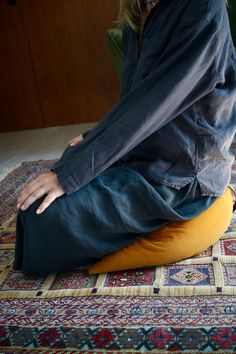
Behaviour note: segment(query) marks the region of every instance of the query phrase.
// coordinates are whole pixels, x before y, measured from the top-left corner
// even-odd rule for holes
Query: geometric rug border
[[[109,327],[91,327],[85,329],[81,329],[60,327],[49,328],[51,327],[32,328],[28,333],[22,328],[0,328],[5,335],[0,349],[7,353],[14,351],[14,353],[71,353],[128,353],[174,353],[212,353],[216,352],[221,353],[234,353],[236,348],[234,340],[236,331],[236,327],[228,328],[224,327],[220,328],[209,328],[205,329],[204,327],[194,329],[188,328],[182,329],[171,327],[140,327],[136,329]],[[194,350],[193,346],[197,346],[198,350]],[[218,337],[224,335],[221,341]],[[15,339],[19,345],[14,345]],[[230,342],[227,342],[227,334]],[[64,337],[69,337],[69,344],[67,339]],[[27,338],[23,336],[26,334]]]
[[[90,288],[72,289],[66,288],[68,289],[48,290],[57,276],[57,273],[45,276],[40,289],[27,291],[28,290],[4,290],[0,291],[0,299],[13,298],[49,298],[72,297],[90,296],[94,297],[99,296],[142,296],[146,297],[150,296],[161,297],[174,296],[178,297],[185,296],[209,296],[216,295],[220,296],[225,295],[236,295],[236,286],[227,286],[220,283],[210,286],[193,286],[195,285],[187,286],[182,285],[178,286],[169,286],[161,284],[159,287],[155,283],[149,286],[148,285],[140,286],[127,286],[108,287],[103,285],[105,277],[109,276],[109,273],[106,273],[97,275],[96,285]],[[183,263],[173,264],[173,268],[177,265],[185,269],[191,269],[194,267],[200,267],[212,265],[213,269],[216,268],[214,271],[217,275],[217,268],[225,264],[216,262],[211,263],[199,264],[185,264]],[[4,285],[4,281],[12,274],[16,274],[20,277],[28,279],[19,271],[12,271],[12,273],[10,268],[0,271],[0,289]],[[153,267],[155,273],[159,273],[160,277],[164,274],[166,266],[161,267]],[[224,263],[236,267],[235,263]],[[119,274],[123,275],[125,272],[113,272]],[[75,274],[75,271],[70,271],[71,275]],[[142,271],[143,269],[135,270],[137,271]],[[84,274],[84,270],[80,271]]]
[[[188,354],[201,354],[203,353],[212,354],[216,353],[221,354],[235,354],[235,350],[225,350],[221,351],[217,350],[211,351],[207,350],[195,351],[184,350],[178,351],[156,350],[147,351],[141,350],[143,351],[138,351],[130,349],[126,350],[109,350],[111,349],[105,350],[92,350],[86,351],[88,350],[68,349],[42,349],[38,348],[32,349],[22,348],[22,349],[15,347],[10,347],[8,348],[0,346],[0,350],[1,350],[0,354],[11,354],[19,353],[23,354],[26,353],[33,354],[31,353],[44,354],[55,354],[53,353],[60,354],[107,354],[141,354],[145,353],[164,354],[162,353],[169,354],[183,354],[181,353]]]

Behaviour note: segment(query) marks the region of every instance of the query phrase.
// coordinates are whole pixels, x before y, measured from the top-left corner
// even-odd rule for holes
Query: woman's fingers
[[[80,135],[70,140],[67,144],[69,146],[73,146],[77,144],[83,140],[83,137],[81,133]]]
[[[56,188],[53,190],[51,190],[45,198],[43,202],[39,207],[36,212],[37,214],[41,214],[55,199],[64,194],[64,193],[60,188]]]
[[[21,210],[25,210],[38,199],[42,197],[42,196],[46,194],[46,189],[47,188],[43,187],[32,191],[31,195],[30,193],[24,196],[26,197],[22,198],[22,202],[18,203],[20,204],[19,207]]]
[[[22,208],[26,201],[30,196],[34,194],[34,196],[39,195],[38,198],[44,194],[46,192],[44,191],[40,191],[41,189],[41,184],[39,179],[37,177],[35,180],[30,183],[25,187],[21,193],[20,198],[19,196],[17,207],[18,209]],[[40,192],[44,192],[43,194],[39,194]],[[25,207],[24,209],[26,209]]]
[[[64,194],[64,190],[63,190],[55,173],[50,171],[39,176],[26,187],[22,192],[18,200],[17,208],[20,209],[25,210],[39,198],[46,194],[49,196],[45,198],[45,202],[43,205],[41,211],[41,206],[39,213],[46,209],[52,202],[56,198]]]

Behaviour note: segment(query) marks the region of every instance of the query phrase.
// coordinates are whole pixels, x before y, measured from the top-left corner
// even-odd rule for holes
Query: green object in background
[[[122,30],[120,29],[113,28],[107,30],[107,43],[112,57],[112,61],[115,67],[117,73],[120,79],[124,68],[124,58],[122,44]]]
[[[231,1],[229,3],[228,12],[230,21],[230,25],[232,37],[234,42],[234,46],[236,47],[236,4],[233,5],[233,1],[235,2],[235,0]]]
[[[122,29],[112,28],[107,30],[107,43],[112,57],[112,61],[116,70],[120,80],[124,67],[124,58],[122,46]],[[230,21],[231,32],[235,47],[236,47],[236,5],[232,5],[232,2],[236,0],[231,0],[230,5],[230,7],[227,7]]]

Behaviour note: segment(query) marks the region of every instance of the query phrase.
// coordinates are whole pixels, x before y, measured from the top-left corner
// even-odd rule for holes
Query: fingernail
[[[20,205],[18,202],[17,207],[18,210],[20,206]]]
[[[21,210],[25,210],[26,208],[26,206],[24,204],[21,208]]]
[[[39,214],[43,211],[41,209],[37,209],[36,213]]]
[[[71,143],[70,146],[74,146],[74,143]]]

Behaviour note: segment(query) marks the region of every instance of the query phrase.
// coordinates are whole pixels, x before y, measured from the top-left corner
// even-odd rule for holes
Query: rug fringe
[[[98,296],[141,296],[145,297],[149,296],[166,297],[176,297],[197,296],[216,295],[220,296],[225,295],[236,295],[236,290],[231,286],[225,286],[219,289],[219,288],[215,286],[209,287],[192,287],[187,288],[177,287],[172,287],[168,289],[164,288],[155,288],[149,287],[145,289],[135,288],[136,289],[129,288],[125,289],[119,288],[105,288],[95,289],[74,289],[58,290],[50,291],[44,290],[40,291],[4,291],[0,292],[0,299],[11,298],[16,298],[21,299],[26,298],[30,299],[43,298],[56,298],[69,297]]]
[[[22,165],[23,161],[21,162],[20,162],[17,164],[13,166],[5,168],[3,170],[0,174],[0,182],[10,173],[14,171],[14,170],[18,168]]]

